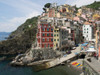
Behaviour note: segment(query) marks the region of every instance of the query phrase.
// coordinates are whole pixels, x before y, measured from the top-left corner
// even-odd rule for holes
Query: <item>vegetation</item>
[[[46,8],[49,8],[51,5],[51,3],[46,3],[43,8],[43,9],[46,13]]]
[[[100,9],[100,1],[98,2],[95,1],[95,2],[91,4],[86,6],[86,7],[91,8],[98,10]]]
[[[37,28],[37,21],[38,17],[33,17],[33,18],[26,20],[26,22],[25,23],[18,27],[18,29],[13,32],[12,33],[9,37],[9,39],[5,41],[0,42],[0,54],[12,54],[25,53],[27,49],[28,51],[29,47],[30,49],[32,44],[35,40]],[[31,27],[28,26],[31,25]]]
[[[44,5],[45,8],[49,8],[51,5],[51,3],[48,3]]]

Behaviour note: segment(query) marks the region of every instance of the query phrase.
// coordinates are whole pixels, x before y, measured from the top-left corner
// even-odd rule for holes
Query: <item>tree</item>
[[[43,9],[46,13],[46,8],[44,8]]]
[[[51,3],[46,3],[43,8],[43,9],[46,13],[46,8],[49,8],[51,5]]]
[[[43,6],[46,8],[49,8],[51,4],[52,3],[47,3]]]

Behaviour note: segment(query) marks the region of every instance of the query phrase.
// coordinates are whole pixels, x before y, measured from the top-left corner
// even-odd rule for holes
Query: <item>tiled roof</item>
[[[86,22],[83,24],[87,25],[91,25],[93,23]]]

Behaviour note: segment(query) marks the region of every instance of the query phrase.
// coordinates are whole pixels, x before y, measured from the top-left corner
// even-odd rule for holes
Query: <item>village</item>
[[[75,6],[71,6],[67,4],[61,5],[57,5],[57,3],[51,3],[53,4],[48,3],[44,8],[44,12],[38,17],[37,30],[36,39],[35,43],[33,43],[31,50],[30,50],[24,54],[17,56],[14,61],[11,62],[11,64],[21,65],[25,65],[27,64],[29,66],[36,65],[40,65],[42,62],[42,68],[46,68],[45,69],[53,67],[64,62],[70,62],[70,64],[74,66],[75,64],[77,67],[81,66],[84,74],[85,75],[92,75],[90,74],[96,75],[100,75],[100,66],[99,68],[100,62],[100,12],[99,10],[95,10],[91,8],[88,8],[84,6],[80,8],[76,9],[78,8]],[[81,63],[82,64],[78,64],[79,61],[76,62],[76,59],[79,59],[82,58]],[[45,61],[45,65],[44,63]],[[71,62],[72,61],[74,62]]]

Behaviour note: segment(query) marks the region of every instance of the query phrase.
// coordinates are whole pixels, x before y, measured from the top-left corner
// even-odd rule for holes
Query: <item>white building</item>
[[[93,25],[91,23],[87,22],[85,22],[82,28],[83,28],[83,35],[86,41],[92,41],[93,35]]]

